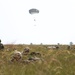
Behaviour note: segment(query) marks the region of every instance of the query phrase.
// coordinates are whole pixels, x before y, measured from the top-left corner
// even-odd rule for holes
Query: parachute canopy
[[[34,8],[33,8],[29,10],[29,13],[32,14],[38,14],[39,12],[39,10]]]

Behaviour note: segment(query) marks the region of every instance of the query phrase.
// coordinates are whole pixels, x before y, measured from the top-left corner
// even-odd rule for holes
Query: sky
[[[56,43],[65,44],[69,44],[69,42],[71,42],[75,43],[75,27],[74,29],[75,25],[75,0],[0,0],[0,39],[1,39],[3,44],[31,44],[29,43],[38,44],[42,43],[45,44],[58,44]],[[39,10],[39,14],[33,15],[29,14],[29,9],[32,9],[30,8],[35,8]],[[35,17],[36,21],[34,21],[34,19]]]

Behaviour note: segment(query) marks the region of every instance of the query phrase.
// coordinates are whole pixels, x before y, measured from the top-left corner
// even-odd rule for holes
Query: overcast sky
[[[55,44],[59,43],[64,44],[69,44],[70,41],[71,43],[71,40],[74,44],[75,42],[75,0],[0,0],[0,38],[4,44],[10,43],[27,44],[31,44],[29,43],[38,44],[42,43],[45,44]],[[32,9],[30,8],[35,8],[39,10],[40,11],[39,14],[33,15],[29,14],[29,9]],[[34,16],[36,20],[35,22],[34,20]]]

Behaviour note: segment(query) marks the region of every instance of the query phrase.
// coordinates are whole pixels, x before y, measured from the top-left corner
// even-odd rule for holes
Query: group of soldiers
[[[23,49],[25,50],[19,51],[16,49],[14,51],[11,56],[11,57],[10,61],[12,62],[16,61],[21,62],[19,61],[23,62],[27,62],[26,63],[33,61],[40,60],[39,56],[38,58],[37,55],[40,56],[42,55],[38,52],[30,52],[30,48],[28,47],[27,47],[25,48]],[[26,60],[22,60],[22,58],[24,55],[28,55],[32,57],[28,57],[28,59]],[[1,42],[1,39],[0,41],[0,50],[4,50],[4,46]]]
[[[38,56],[37,58],[38,54],[41,58],[41,54],[38,52],[30,52],[30,48],[29,47],[25,47],[27,48],[23,48],[25,49],[21,52],[17,50],[15,50],[12,56],[11,60],[12,62],[17,61],[18,61],[22,60],[22,56],[25,55],[30,55],[32,57],[28,58],[28,60],[24,60],[24,62],[26,62],[35,61],[40,59]],[[1,39],[0,41],[0,50],[4,50],[4,46],[1,42]],[[49,46],[48,48],[60,49],[59,48],[58,46],[54,47],[56,46]],[[69,49],[67,50],[71,49],[71,46],[66,47]],[[33,58],[33,56],[34,56],[34,57]]]
[[[17,50],[15,50],[12,56],[11,61],[12,62],[16,61],[20,62],[24,62],[28,63],[32,61],[36,61],[41,59],[40,58],[36,56],[40,56],[42,55],[38,52],[30,52],[30,48],[28,47],[27,47],[21,52]],[[22,58],[25,54],[26,57],[27,55],[30,56],[32,56],[27,58],[29,59],[23,60],[22,59]]]

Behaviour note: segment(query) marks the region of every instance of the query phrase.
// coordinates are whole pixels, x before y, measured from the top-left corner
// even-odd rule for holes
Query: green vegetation
[[[0,51],[0,75],[75,75],[75,52],[74,48],[73,50],[67,50],[67,46],[63,45],[65,46],[60,46],[62,47],[58,50],[52,50],[47,48],[48,45],[28,45],[29,47],[30,48],[30,52],[35,51],[36,53],[36,51],[41,53],[41,56],[38,57],[43,59],[39,61],[37,61],[31,62],[27,64],[28,63],[15,62],[11,63],[13,62],[10,62],[11,56],[14,50],[14,48],[15,48],[20,51],[22,51],[27,45],[9,45],[5,45],[5,47],[4,51]],[[24,55],[23,58],[23,60],[28,59],[28,57],[30,57],[29,53],[28,55]]]

